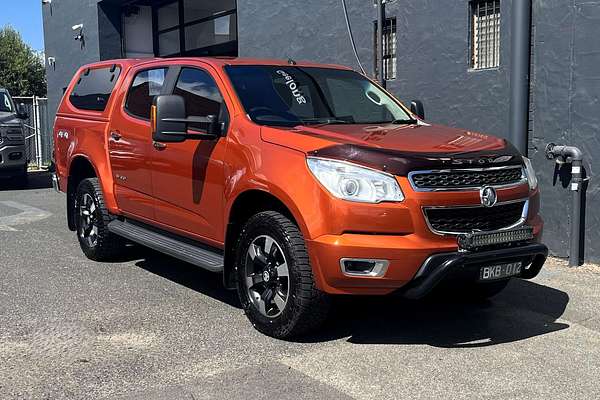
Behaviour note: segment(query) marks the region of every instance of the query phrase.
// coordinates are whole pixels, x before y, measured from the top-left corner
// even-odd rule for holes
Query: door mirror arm
[[[185,118],[163,118],[162,121],[164,122],[168,122],[185,123],[186,125],[193,124],[206,124],[207,128],[205,132],[199,130],[198,133],[188,134],[189,138],[201,138],[201,136],[206,139],[210,138],[214,139],[222,136],[224,126],[224,122],[219,122],[216,115],[209,115],[205,117],[192,116]],[[169,134],[177,134],[179,133],[164,132],[162,133]],[[193,127],[191,130],[196,131]]]

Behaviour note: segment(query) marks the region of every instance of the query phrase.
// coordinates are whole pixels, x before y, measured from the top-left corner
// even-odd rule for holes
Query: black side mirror
[[[415,100],[411,101],[411,112],[423,120],[425,119],[425,113],[423,103],[419,100]]]
[[[184,121],[186,117],[186,110],[184,98],[180,96],[169,96],[165,95],[155,97],[151,112],[151,124],[153,128],[153,140],[159,142],[181,142],[185,141],[187,133],[187,123]]]
[[[25,120],[29,118],[29,115],[27,111],[26,110],[24,103],[21,103],[16,106],[16,116],[18,119]]]
[[[153,130],[153,140],[160,142],[181,142],[187,139],[206,139],[211,140],[221,136],[222,130],[222,124],[218,121],[218,117],[214,115],[210,115],[206,117],[187,117],[185,99],[177,95],[162,95],[155,98],[152,108],[151,119]],[[198,125],[206,125],[205,132],[189,132],[188,128],[191,123]]]

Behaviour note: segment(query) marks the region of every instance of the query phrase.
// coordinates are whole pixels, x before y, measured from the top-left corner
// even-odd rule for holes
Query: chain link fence
[[[48,116],[48,102],[47,98],[32,96],[34,97],[13,97],[14,103],[22,103],[29,115],[28,119],[24,121],[25,127],[25,138],[26,152],[30,165],[40,169],[45,166],[49,165],[51,161],[53,145],[52,124]]]

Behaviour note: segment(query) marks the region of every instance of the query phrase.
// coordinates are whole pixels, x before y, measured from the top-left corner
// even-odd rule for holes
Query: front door
[[[150,122],[150,111],[154,97],[162,93],[168,67],[132,71],[128,91],[121,94],[118,104],[124,105],[114,113],[110,124],[108,142],[109,154],[115,186],[115,195],[120,209],[127,214],[149,220],[154,220],[154,206],[152,196],[151,170],[152,142],[152,136]]]
[[[199,140],[189,139],[180,143],[166,143],[160,148],[153,148],[152,180],[156,214],[156,219],[159,223],[167,225],[183,233],[187,233],[199,239],[205,239],[218,245],[223,242],[224,223],[223,218],[224,166],[223,162],[226,148],[226,138],[224,134],[221,138],[213,140]],[[218,115],[221,121],[228,121],[228,111],[216,81],[207,70],[195,67],[181,67],[174,85],[172,94],[181,96],[185,99],[188,116],[205,117],[209,115]],[[206,126],[191,124],[188,129],[203,132]]]

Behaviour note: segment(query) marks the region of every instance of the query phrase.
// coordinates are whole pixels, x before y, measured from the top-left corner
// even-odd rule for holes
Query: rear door
[[[150,111],[154,97],[162,94],[168,71],[168,66],[153,66],[151,67],[133,69],[125,82],[126,89],[121,92],[119,102],[120,106],[116,108],[110,121],[108,141],[109,154],[115,186],[115,194],[119,207],[122,211],[135,217],[140,217],[150,222],[154,221],[154,204],[152,196],[152,149],[152,136],[150,122]]]
[[[179,143],[166,143],[163,148],[152,148],[153,167],[152,172],[153,191],[156,204],[156,220],[180,231],[218,244],[223,242],[223,233],[224,159],[227,141],[226,134],[229,118],[228,107],[223,97],[224,87],[217,77],[212,75],[209,69],[198,66],[181,66],[173,73],[172,94],[181,96],[185,99],[188,116],[205,117],[209,115],[219,116],[219,120],[225,122],[225,133],[218,140],[189,140]],[[189,129],[204,132],[205,126],[191,124]]]

